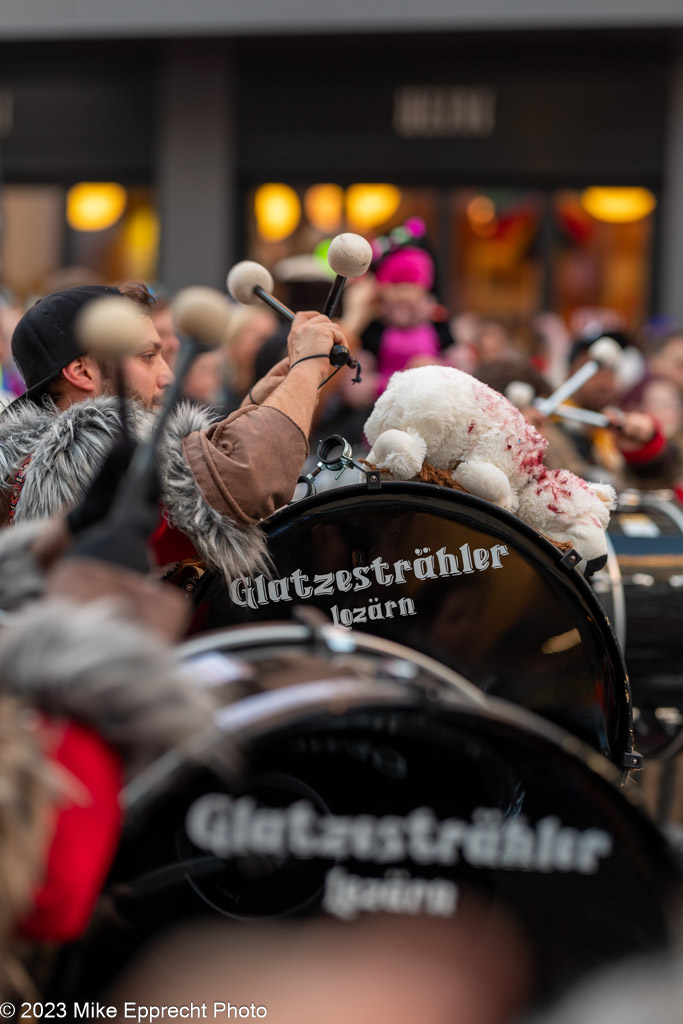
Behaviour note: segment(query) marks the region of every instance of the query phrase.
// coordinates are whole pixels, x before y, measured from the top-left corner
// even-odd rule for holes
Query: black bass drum
[[[595,591],[613,625],[625,657],[637,712],[636,732],[639,748],[650,754],[666,755],[681,730],[683,707],[683,648],[681,642],[681,625],[683,621],[683,511],[671,492],[646,492],[628,491],[619,495],[617,508],[612,514],[608,532],[609,553],[607,565],[591,581]]]
[[[488,693],[518,704],[555,722],[609,758],[621,771],[638,765],[633,749],[630,695],[623,658],[603,610],[584,578],[573,568],[575,553],[564,555],[515,517],[484,501],[447,489],[419,483],[389,483],[372,492],[364,485],[346,487],[302,500],[273,515],[264,525],[274,566],[270,579],[260,576],[235,580],[228,589],[219,578],[210,583],[195,617],[195,628],[214,628],[243,621],[287,619],[296,606],[316,606],[337,626],[353,628],[405,644],[442,662]]]
[[[129,783],[125,792],[126,826],[120,852],[105,892],[109,912],[80,948],[61,964],[53,999],[96,999],[132,950],[166,928],[207,913],[238,928],[273,919],[333,918],[349,927],[368,914],[461,925],[472,907],[513,921],[531,960],[535,1001],[553,997],[587,972],[631,954],[666,946],[676,914],[681,872],[662,835],[636,805],[637,791],[620,789],[616,769],[572,736],[521,709],[490,698],[444,667],[397,644],[333,628],[285,623],[232,629],[194,641],[181,650],[189,673],[225,701],[216,714],[216,731],[192,747],[205,766],[175,750]]]
[[[681,639],[681,625],[683,618],[683,511],[670,494],[627,491],[619,495],[617,508],[612,514],[608,535],[611,549],[607,566],[593,577],[593,587],[611,618],[625,654],[627,667],[632,682],[668,677],[683,690],[683,665]]]

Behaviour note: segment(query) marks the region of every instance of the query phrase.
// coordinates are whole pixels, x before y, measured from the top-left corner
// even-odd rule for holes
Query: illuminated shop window
[[[160,227],[152,190],[145,186],[123,186],[116,183],[94,183],[80,182],[68,189],[58,185],[7,185],[3,187],[0,200],[3,227],[0,236],[0,286],[23,301],[46,292],[80,283],[100,283],[119,282],[133,278],[155,282],[158,274],[159,242]]]
[[[510,327],[525,330],[539,311],[549,310],[561,314],[571,328],[584,308],[615,310],[625,326],[636,327],[649,315],[651,304],[651,268],[656,195],[644,187],[618,188],[599,186],[582,189],[515,188],[499,186],[409,188],[390,183],[295,183],[259,185],[247,195],[247,256],[270,267],[286,257],[322,251],[326,239],[341,231],[355,231],[370,238],[397,232],[412,217],[425,221],[428,243],[437,261],[437,296],[452,314],[472,313],[501,320]],[[265,220],[265,198],[272,204],[272,223]]]
[[[645,188],[621,189],[591,188],[584,190],[562,190],[553,194],[553,218],[555,237],[552,259],[552,294],[554,307],[570,325],[574,325],[584,309],[613,310],[620,314],[626,327],[636,328],[648,317],[650,305],[655,196]]]
[[[449,246],[451,254],[449,301],[454,311],[480,314],[513,323],[530,317],[542,306],[544,269],[540,244],[540,237],[544,208],[544,198],[540,193],[529,190],[499,189],[458,189],[451,192],[450,203]]]

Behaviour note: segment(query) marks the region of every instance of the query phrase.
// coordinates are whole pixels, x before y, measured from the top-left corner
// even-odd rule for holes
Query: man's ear
[[[62,374],[66,381],[74,387],[84,391],[89,392],[96,390],[96,382],[95,378],[96,370],[96,365],[92,359],[88,356],[82,356],[75,359],[62,369]]]

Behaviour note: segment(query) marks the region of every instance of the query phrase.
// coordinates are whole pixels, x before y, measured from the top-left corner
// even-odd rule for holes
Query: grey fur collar
[[[33,455],[25,471],[23,484],[15,515],[16,523],[56,515],[75,505],[82,497],[99,469],[119,430],[118,399],[101,397],[75,404],[60,412],[50,401],[41,406],[31,403],[20,404],[16,410],[8,409],[0,418],[0,484],[6,488],[27,455]],[[214,421],[210,411],[185,402],[180,405],[172,416],[160,449],[159,464],[162,494],[169,521],[187,535],[208,566],[232,578],[268,569],[266,538],[257,526],[242,530],[229,518],[221,515],[206,502],[183,456],[182,441],[190,432],[207,428]],[[131,425],[138,436],[146,436],[155,418],[134,402],[127,404]]]
[[[211,728],[214,704],[211,694],[184,672],[172,649],[160,638],[127,619],[115,600],[97,600],[85,606],[48,598],[10,616],[10,628],[0,631],[0,695],[8,693],[52,716],[78,720],[92,727],[107,741],[121,750],[129,766],[137,766]]]
[[[25,472],[20,498],[16,508],[15,521],[54,516],[78,502],[94,478],[120,429],[117,398],[98,398],[78,403],[61,412],[48,400],[42,407],[28,402],[15,413],[7,412],[0,420],[0,478],[6,483],[27,456],[33,456]],[[147,414],[133,403],[128,403],[134,431],[140,431]]]
[[[191,433],[208,427],[213,421],[211,411],[186,402],[181,403],[171,418],[161,443],[159,456],[163,495],[170,522],[189,536],[198,552],[209,567],[221,571],[229,579],[258,572],[267,573],[270,566],[266,538],[258,526],[239,529],[234,521],[222,515],[206,502],[183,455],[183,439]]]

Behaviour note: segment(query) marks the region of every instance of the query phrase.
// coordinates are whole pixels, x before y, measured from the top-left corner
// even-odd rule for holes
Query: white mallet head
[[[77,318],[75,325],[76,336],[84,352],[94,353],[114,358],[121,358],[138,352],[145,342],[147,334],[148,319],[144,309],[126,296],[109,295],[95,300],[87,304]]]
[[[248,305],[256,304],[260,302],[253,290],[257,286],[271,294],[274,284],[272,276],[266,268],[256,262],[245,260],[234,265],[227,275],[227,288],[229,293],[237,302]]]
[[[356,234],[347,232],[336,236],[330,244],[327,256],[329,266],[339,276],[346,278],[356,278],[366,273],[372,261],[373,255],[371,244],[363,237]]]
[[[230,305],[226,296],[214,288],[202,286],[184,288],[175,297],[172,304],[172,318],[179,332],[190,337],[207,349],[218,347],[223,341],[231,315]]]
[[[623,356],[623,349],[615,339],[605,336],[600,338],[592,344],[588,350],[589,357],[602,366],[614,369],[620,362]]]
[[[532,385],[527,382],[515,380],[510,382],[505,389],[504,395],[511,403],[519,409],[526,408],[532,404],[536,396],[536,392]]]

